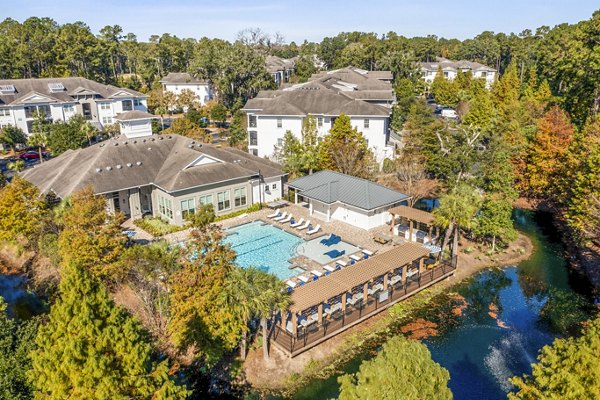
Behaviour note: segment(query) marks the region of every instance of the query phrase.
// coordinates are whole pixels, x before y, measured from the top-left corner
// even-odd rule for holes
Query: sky
[[[340,32],[355,31],[375,32],[381,35],[390,31],[409,37],[434,34],[440,37],[463,39],[473,37],[485,30],[508,33],[518,33],[527,28],[534,30],[541,25],[554,26],[563,22],[572,23],[591,18],[592,13],[600,7],[598,0],[499,0],[492,1],[452,0],[378,0],[348,1],[279,0],[275,1],[213,0],[99,0],[88,1],[54,0],[48,1],[32,0],[4,1],[0,11],[0,19],[11,18],[21,22],[30,16],[51,17],[60,24],[82,20],[96,33],[105,25],[120,25],[125,33],[134,32],[140,41],[145,41],[153,34],[169,33],[179,37],[235,39],[239,31],[245,28],[259,28],[270,34],[281,33],[287,42],[320,41],[327,36],[334,36]]]

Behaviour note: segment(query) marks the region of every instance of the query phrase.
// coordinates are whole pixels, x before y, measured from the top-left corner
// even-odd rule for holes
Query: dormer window
[[[49,82],[48,87],[51,93],[56,93],[65,91],[65,88],[63,84],[59,82],[53,82],[55,83],[50,83]]]
[[[0,85],[0,93],[5,95],[10,94],[14,94],[16,90],[14,86],[15,85]]]

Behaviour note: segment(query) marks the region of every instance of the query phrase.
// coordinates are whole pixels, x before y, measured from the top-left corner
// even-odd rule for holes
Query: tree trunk
[[[458,253],[458,242],[460,229],[458,224],[455,224],[454,231],[453,243],[452,248],[452,258],[454,258]]]
[[[496,242],[496,238],[495,234],[492,238],[492,251],[495,252]]]
[[[246,356],[247,342],[247,333],[243,331],[242,336],[240,348],[240,356],[242,360],[245,360]]]
[[[265,360],[269,360],[268,338],[267,331],[267,321],[266,317],[261,317],[262,334],[263,338],[263,355]]]
[[[40,163],[43,163],[42,148],[41,146],[38,146],[38,150],[39,154]]]
[[[449,241],[450,235],[454,227],[454,224],[455,223],[451,222],[446,230],[442,243],[441,248],[440,256],[442,255],[443,251],[446,247],[447,246]]]

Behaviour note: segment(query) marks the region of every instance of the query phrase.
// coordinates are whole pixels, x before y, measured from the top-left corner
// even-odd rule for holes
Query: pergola
[[[409,240],[412,241],[413,236],[413,232],[415,228],[414,223],[421,223],[427,226],[428,230],[428,238],[431,242],[433,235],[432,237],[434,214],[403,205],[392,208],[388,211],[392,218],[392,222],[390,225],[390,230],[392,233],[395,225],[395,220],[397,216],[408,220],[409,224]],[[437,237],[438,235],[438,228],[435,227]]]
[[[420,245],[411,243],[405,243],[387,251],[376,255],[323,277],[318,280],[297,288],[292,292],[291,299],[292,303],[286,316],[281,319],[282,329],[286,329],[285,325],[291,318],[291,333],[296,335],[298,327],[298,314],[317,307],[317,324],[321,325],[323,321],[323,305],[340,296],[342,314],[346,312],[347,294],[358,288],[362,289],[363,301],[368,301],[369,297],[375,294],[369,294],[369,286],[376,280],[382,280],[383,291],[387,291],[389,277],[399,276],[401,283],[406,282],[408,270],[414,263],[418,263],[418,274],[422,273],[425,269],[424,258],[429,255],[429,250]]]

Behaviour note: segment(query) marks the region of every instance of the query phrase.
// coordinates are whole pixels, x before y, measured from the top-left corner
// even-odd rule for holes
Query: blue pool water
[[[258,221],[231,228],[225,231],[229,234],[224,240],[227,243],[231,244],[231,248],[237,253],[236,263],[245,268],[253,266],[275,275],[281,279],[284,280],[298,274],[299,271],[289,269],[290,266],[289,259],[297,256],[296,248],[299,244],[305,242],[301,238],[284,231],[274,226]]]

